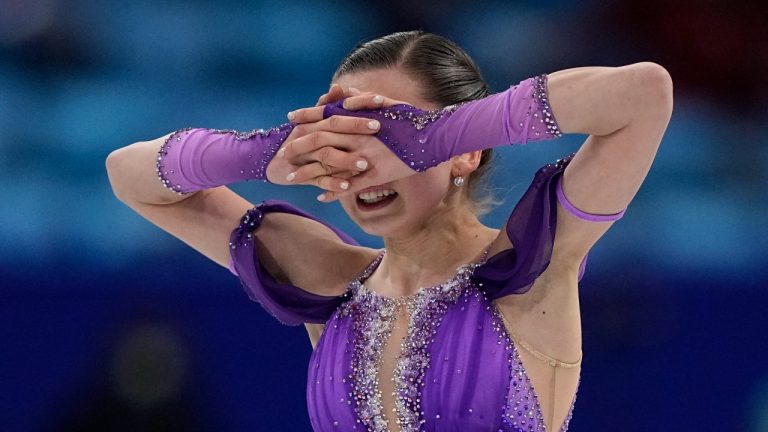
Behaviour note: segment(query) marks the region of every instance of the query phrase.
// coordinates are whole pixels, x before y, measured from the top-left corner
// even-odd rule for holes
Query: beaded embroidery
[[[441,284],[422,288],[410,295],[394,298],[386,297],[367,289],[363,281],[369,277],[382,260],[385,250],[349,285],[347,293],[352,298],[338,307],[336,319],[353,316],[353,339],[347,342],[354,347],[348,376],[353,390],[349,394],[358,417],[357,421],[373,432],[387,432],[389,421],[384,417],[381,392],[379,388],[378,373],[382,363],[382,348],[390,335],[398,306],[404,305],[409,313],[408,331],[402,343],[402,350],[395,358],[394,372],[396,420],[402,431],[420,431],[425,421],[420,403],[425,373],[431,362],[428,349],[447,309],[461,299],[468,301],[470,296],[483,297],[493,317],[492,323],[499,342],[508,353],[510,379],[507,388],[507,401],[503,409],[500,431],[522,431],[545,432],[544,418],[534,388],[526,373],[516,347],[504,325],[502,315],[482,290],[482,284],[476,285],[471,280],[474,270],[485,262],[488,252],[487,248],[480,261],[459,267],[455,276]],[[574,403],[559,431],[566,432],[572,414]]]
[[[546,127],[550,133],[556,137],[561,137],[562,133],[552,113],[548,98],[548,89],[547,85],[548,79],[548,74],[540,74],[534,78],[534,87],[533,98],[539,105],[541,110],[544,115],[543,121],[546,125]],[[534,135],[539,136],[538,131]],[[535,112],[534,117],[538,116]]]
[[[242,132],[230,129],[218,129],[204,128],[208,133],[225,134],[230,134],[238,141],[248,141],[255,137],[263,139],[254,148],[263,148],[261,156],[253,163],[257,167],[250,170],[251,175],[249,178],[266,180],[266,168],[295,125],[291,123],[286,123],[266,130],[257,128],[247,132]],[[170,178],[169,174],[173,175],[175,171],[171,169],[166,170],[162,162],[172,148],[170,144],[174,137],[177,145],[181,147],[182,133],[189,134],[193,127],[188,127],[178,130],[169,135],[159,149],[156,161],[156,172],[163,186],[179,195],[187,195],[193,191],[181,191],[182,186],[178,184],[174,185]],[[240,170],[240,174],[246,174],[245,170]],[[254,157],[250,153],[249,158]]]
[[[436,121],[445,116],[453,113],[462,106],[471,101],[461,103],[447,106],[442,108],[431,110],[422,110],[407,104],[401,104],[395,105],[379,110],[377,113],[385,118],[395,120],[409,120],[416,131],[422,131],[427,125]],[[382,139],[399,158],[417,172],[422,172],[437,164],[437,159],[431,159],[431,165],[426,165],[423,159],[416,160],[416,153],[426,153],[423,147],[415,153],[408,148],[408,143],[401,143],[391,137],[388,131],[384,130],[380,133]],[[426,134],[421,133],[416,137],[416,141],[420,144],[425,144],[427,140]]]
[[[425,422],[421,415],[420,397],[426,369],[430,363],[428,345],[438,328],[442,317],[450,305],[456,301],[471,283],[471,276],[475,268],[483,264],[490,247],[485,250],[479,262],[460,266],[454,276],[441,284],[429,287],[423,287],[411,295],[394,298],[385,297],[367,289],[362,280],[366,279],[379,264],[385,252],[381,253],[349,287],[353,299],[339,307],[339,318],[354,314],[354,351],[352,359],[350,378],[354,388],[352,394],[359,420],[373,431],[388,431],[388,420],[384,416],[377,376],[382,362],[382,347],[390,335],[398,306],[406,306],[409,316],[408,331],[402,344],[402,351],[396,356],[394,372],[397,421],[402,431],[418,431]]]
[[[543,413],[534,386],[526,373],[516,345],[512,340],[509,333],[503,323],[504,319],[495,304],[491,303],[491,309],[494,320],[494,329],[498,335],[499,342],[504,344],[505,348],[509,353],[509,358],[508,362],[511,374],[511,381],[508,390],[507,402],[504,407],[504,413],[502,419],[503,425],[511,432],[521,431],[542,432],[546,430]],[[559,430],[561,432],[567,431],[575,403],[576,395],[575,393],[569,411]],[[576,391],[578,393],[578,383]]]
[[[175,131],[169,135],[159,149],[157,158],[156,159],[156,171],[159,179],[164,187],[180,195],[185,195],[189,193],[180,192],[181,185],[173,185],[168,177],[168,174],[174,174],[174,170],[166,171],[164,166],[162,164],[163,157],[167,155],[168,151],[171,147],[169,143],[174,136],[177,142],[180,142],[182,138],[179,136],[181,132],[187,132],[192,129],[192,126]]]
[[[402,104],[394,105],[378,111],[378,114],[393,120],[409,119],[416,130],[423,130],[426,125],[435,121],[448,114],[451,114],[469,101],[461,103],[447,106],[442,108],[431,110],[421,110],[406,104]]]

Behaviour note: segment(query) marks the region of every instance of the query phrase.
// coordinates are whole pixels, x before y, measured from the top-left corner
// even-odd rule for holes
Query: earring
[[[464,181],[464,177],[460,175],[457,176],[453,178],[455,179],[453,181],[455,186],[460,187],[463,185]]]

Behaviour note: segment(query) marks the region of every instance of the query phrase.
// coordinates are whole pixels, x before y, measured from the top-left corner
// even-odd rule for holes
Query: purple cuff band
[[[557,193],[558,199],[562,206],[572,214],[582,219],[593,222],[614,221],[620,219],[626,211],[626,209],[614,214],[609,214],[605,215],[588,213],[578,209],[567,199],[562,189],[562,182],[564,175],[561,175],[557,182]]]

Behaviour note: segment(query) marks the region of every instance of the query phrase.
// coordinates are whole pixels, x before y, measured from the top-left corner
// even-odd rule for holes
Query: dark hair
[[[446,38],[432,33],[417,30],[413,31],[394,33],[358,44],[342,61],[333,76],[333,81],[346,74],[381,68],[400,68],[405,73],[411,76],[419,83],[423,93],[420,97],[441,106],[446,106],[483,98],[491,94],[488,87],[475,63],[462,48]],[[478,215],[486,213],[495,202],[492,196],[487,191],[482,197],[478,196],[479,183],[486,177],[493,154],[492,149],[484,149],[478,168],[466,179],[465,183]]]

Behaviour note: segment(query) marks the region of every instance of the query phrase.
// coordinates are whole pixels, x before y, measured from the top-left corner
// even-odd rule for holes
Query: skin
[[[469,175],[477,166],[480,153],[460,155],[424,173],[415,174],[373,136],[379,125],[370,128],[366,119],[351,117],[322,118],[322,106],[295,110],[290,117],[298,123],[266,170],[269,181],[279,184],[306,184],[321,187],[326,203],[339,199],[347,214],[366,231],[382,237],[389,252],[369,280],[369,288],[392,297],[414,293],[415,287],[434,285],[453,275],[457,265],[476,260],[480,252],[492,241],[491,254],[514,247],[504,233],[481,225],[472,212],[469,201],[450,184],[453,174]],[[549,73],[549,102],[563,133],[589,134],[562,175],[563,192],[574,206],[588,213],[612,214],[628,207],[649,171],[672,113],[672,81],[667,71],[655,63],[644,62],[618,67],[580,67]],[[161,186],[154,168],[157,152],[168,135],[115,150],[106,160],[107,173],[116,197],[147,220],[181,240],[221,266],[227,267],[231,252],[227,240],[245,212],[255,205],[223,185],[180,196]],[[590,222],[578,218],[557,205],[557,220],[551,262],[527,293],[502,297],[494,301],[514,332],[547,356],[571,363],[581,356],[581,335],[577,274],[583,257],[614,222]],[[343,243],[323,224],[298,216],[276,212],[267,215],[253,237],[263,266],[280,282],[289,283],[315,294],[330,296],[342,295],[348,283],[378,254],[377,250]],[[418,84],[397,70],[377,70],[343,76],[318,102],[318,106],[346,96],[351,109],[380,106],[399,101],[427,109],[435,106],[421,99]],[[557,374],[557,399],[542,398],[548,429],[562,422],[578,379],[578,369],[562,369]],[[376,213],[364,214],[356,210],[352,193],[382,184],[398,191],[398,199]],[[545,392],[552,376],[551,367],[521,350],[520,354],[535,388]],[[305,323],[314,347],[322,331],[322,324]],[[358,169],[356,162],[365,160],[368,166]]]
[[[346,193],[326,192],[326,202],[338,198],[347,215],[367,233],[382,237],[387,253],[373,277],[383,295],[396,296],[413,294],[419,286],[431,286],[451,277],[457,266],[477,258],[496,237],[499,231],[483,225],[474,213],[472,203],[464,190],[453,185],[453,177],[460,174],[467,177],[479,166],[481,152],[477,151],[457,156],[423,172],[414,172],[388,150],[374,159],[377,165],[399,165],[400,178],[368,186],[372,182],[381,178],[372,174],[352,179],[356,184]],[[405,103],[424,109],[433,109],[441,107],[420,97],[423,92],[419,83],[401,70],[394,68],[370,70],[341,76],[335,83],[353,96],[345,101],[346,109],[361,109]],[[356,202],[357,198],[355,191],[362,189],[392,189],[398,194],[394,201],[382,209],[371,212],[360,211]],[[317,118],[318,109],[293,112],[295,122],[311,121]],[[377,140],[368,135],[367,147],[385,147]],[[386,95],[378,104],[373,97],[377,95]]]

